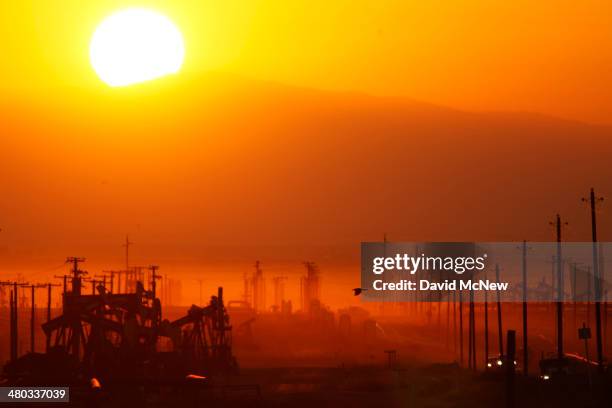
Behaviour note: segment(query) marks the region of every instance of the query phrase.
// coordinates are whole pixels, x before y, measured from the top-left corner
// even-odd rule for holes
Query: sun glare
[[[136,8],[130,8],[115,13],[103,20],[98,26],[93,35],[90,45],[90,61],[95,71],[102,81],[111,86],[123,86],[146,81],[178,72],[182,64],[184,56],[184,45],[181,33],[171,20],[165,16],[148,9]]]

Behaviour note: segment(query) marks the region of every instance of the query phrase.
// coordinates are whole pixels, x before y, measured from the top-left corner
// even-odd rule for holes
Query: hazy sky
[[[361,1],[357,0],[319,1],[312,0],[278,1],[190,1],[50,0],[16,1],[2,0],[0,7],[0,31],[3,63],[0,68],[0,86],[12,93],[44,95],[42,89],[68,86],[95,90],[102,87],[89,65],[88,44],[96,24],[113,11],[126,6],[150,6],[168,15],[183,31],[187,48],[184,71],[203,72],[208,70],[227,71],[251,77],[323,89],[356,90],[374,94],[402,96],[465,109],[484,110],[528,110],[588,121],[612,123],[612,2],[605,0],[568,1],[564,0],[518,1]]]
[[[90,258],[87,268],[121,267],[123,260],[122,242],[127,232],[136,243],[133,256],[141,264],[160,263],[166,272],[178,264],[194,277],[204,261],[222,263],[230,258],[241,266],[218,273],[237,299],[243,274],[259,258],[268,270],[290,274],[295,295],[304,259],[321,263],[327,289],[337,287],[349,299],[356,283],[359,241],[381,239],[384,231],[393,240],[545,240],[553,238],[548,222],[558,210],[570,223],[567,240],[588,239],[588,213],[580,201],[591,185],[608,198],[612,193],[609,159],[612,151],[611,128],[551,120],[538,115],[488,114],[474,115],[393,98],[376,98],[330,91],[358,91],[374,95],[397,96],[468,110],[488,111],[525,110],[586,121],[612,124],[612,3],[608,0],[426,1],[290,0],[237,1],[0,0],[0,125],[4,131],[0,137],[0,276],[9,276],[39,260],[37,280],[71,254]],[[186,61],[180,74],[141,86],[115,89],[99,81],[89,63],[89,41],[99,21],[125,6],[149,6],[169,16],[182,31],[186,44]],[[604,212],[600,220],[602,240],[611,236],[612,221]],[[206,294],[216,288],[217,280],[208,275]],[[347,260],[350,268],[331,270],[332,264]]]

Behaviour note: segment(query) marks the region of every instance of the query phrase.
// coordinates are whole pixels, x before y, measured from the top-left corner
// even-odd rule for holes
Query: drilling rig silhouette
[[[94,378],[103,383],[157,383],[176,382],[197,376],[202,378],[237,371],[237,363],[232,353],[231,328],[223,297],[223,288],[219,287],[216,295],[204,306],[192,305],[184,317],[171,321],[162,318],[162,304],[157,295],[156,280],[162,277],[157,274],[158,266],[150,266],[149,282],[136,281],[134,290],[113,294],[104,281],[92,281],[92,294],[83,294],[84,272],[79,265],[84,262],[84,258],[70,257],[66,262],[72,264],[71,273],[63,279],[66,285],[62,297],[62,313],[42,324],[47,346],[44,353],[29,353],[18,358],[13,358],[4,368],[6,377],[13,383],[46,384],[87,381]]]

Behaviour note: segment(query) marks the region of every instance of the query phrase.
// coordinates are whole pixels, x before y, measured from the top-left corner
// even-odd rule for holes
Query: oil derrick
[[[309,313],[312,303],[320,301],[320,273],[318,268],[314,262],[303,262],[306,269],[306,275],[301,278],[301,307],[303,312]]]
[[[72,291],[65,293],[63,297],[63,314],[42,324],[49,346],[49,353],[64,356],[73,362],[81,365],[85,369],[102,375],[117,370],[124,360],[126,364],[150,355],[155,350],[156,330],[161,321],[161,305],[157,299],[152,298],[151,293],[146,291],[140,281],[137,285],[134,293],[113,294],[108,292],[102,281],[96,281],[95,294],[81,294],[81,276],[83,272],[78,269],[78,263],[84,260],[73,258],[72,283]]]
[[[285,303],[285,283],[287,280],[287,276],[277,276],[273,278],[274,290],[274,302],[273,309],[277,312],[282,312],[284,301]]]
[[[50,318],[51,283],[45,285],[48,291],[48,308],[47,321],[41,325],[47,341],[46,353],[31,353],[17,358],[17,324],[18,284],[11,281],[11,362],[5,366],[6,377],[11,381],[26,379],[34,383],[87,381],[94,376],[102,382],[127,380],[142,383],[149,380],[175,382],[183,379],[189,374],[212,374],[222,371],[233,370],[238,366],[232,354],[232,339],[229,318],[223,300],[223,291],[221,287],[206,306],[193,306],[184,317],[171,322],[160,318],[162,306],[157,294],[158,267],[154,265],[147,268],[147,277],[150,281],[150,290],[146,290],[142,282],[138,281],[134,293],[112,293],[107,289],[108,281],[104,278],[91,280],[95,293],[83,290],[84,272],[78,267],[83,258],[70,258],[66,261],[72,265],[71,273],[63,278],[66,285],[72,286],[62,295],[63,306],[61,315]],[[172,344],[172,349],[160,352],[159,347]]]
[[[243,288],[242,301],[246,304],[250,305],[252,308],[252,298],[250,280],[250,279],[245,271],[243,278]]]
[[[253,309],[257,312],[265,311],[266,307],[266,301],[265,280],[263,274],[263,270],[261,269],[261,265],[259,261],[256,261],[254,265],[255,269],[252,276],[249,280],[250,292],[252,299],[252,305]]]
[[[209,374],[211,370],[218,371],[227,371],[236,369],[236,361],[232,355],[231,340],[231,328],[228,315],[223,301],[223,288],[219,287],[217,296],[212,296],[208,305],[204,307],[192,305],[187,315],[172,322],[165,320],[162,324],[160,333],[170,338],[174,347],[180,357],[187,365],[189,370],[198,374]]]
[[[256,261],[254,265],[255,270],[250,276],[246,273],[244,274],[243,281],[243,292],[242,296],[243,302],[249,305],[257,312],[265,311],[266,307],[266,294],[265,281],[260,261]]]

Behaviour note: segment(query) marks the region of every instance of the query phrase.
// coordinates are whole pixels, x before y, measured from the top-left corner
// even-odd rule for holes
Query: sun
[[[90,43],[90,60],[93,68],[102,81],[111,86],[124,86],[150,80],[178,72],[182,65],[184,57],[184,44],[182,34],[169,18],[152,10],[141,8],[129,8],[117,12],[104,19],[95,30]]]

